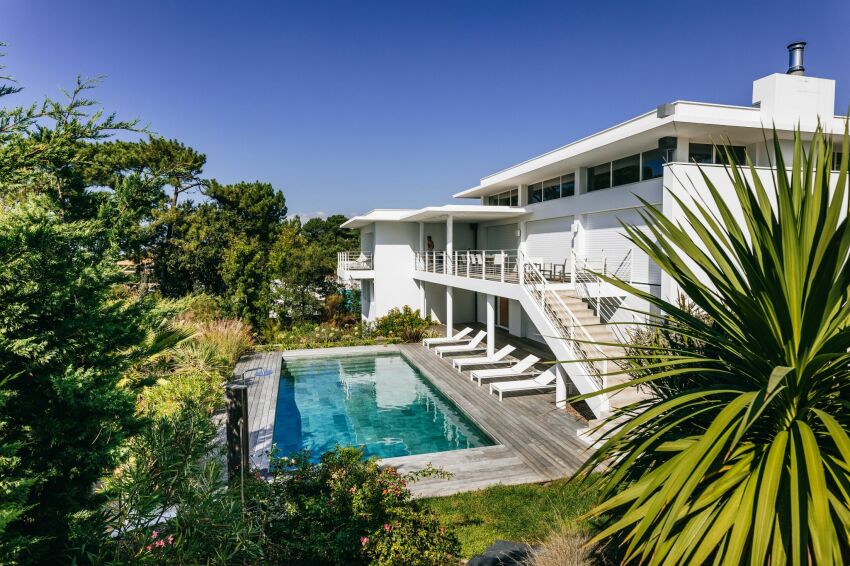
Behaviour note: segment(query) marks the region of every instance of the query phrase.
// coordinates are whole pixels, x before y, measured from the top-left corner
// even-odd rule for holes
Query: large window
[[[560,187],[560,177],[555,177],[555,178],[542,182],[543,190],[543,201],[551,200],[561,198]]]
[[[518,202],[519,198],[518,189],[513,189],[504,192],[489,196],[486,200],[486,204],[492,206],[518,206]]]
[[[663,174],[663,166],[666,161],[665,156],[667,152],[664,150],[656,149],[641,153],[642,165],[641,179],[646,180],[661,177]]]
[[[619,186],[640,181],[640,154],[619,159],[612,162],[612,186]]]
[[[746,164],[746,148],[742,146],[732,146],[727,148],[719,147],[715,148],[715,163],[722,164],[727,164],[726,151],[728,149],[732,154],[737,164]]]
[[[588,192],[608,188],[611,186],[611,162],[588,168],[587,173],[588,186],[587,188]]]
[[[575,195],[575,174],[571,173],[561,177],[561,197],[566,197]]]
[[[713,155],[713,146],[709,144],[690,143],[689,146],[689,157],[688,159],[689,163],[710,164],[714,162]]]
[[[575,174],[571,173],[563,176],[553,178],[546,181],[536,183],[528,185],[528,203],[533,204],[575,195]]]
[[[726,150],[722,147],[716,147],[712,144],[696,143],[689,143],[689,162],[701,164],[724,164],[727,162],[726,157]],[[743,146],[731,146],[727,148],[733,155],[738,164],[746,164],[746,148]]]

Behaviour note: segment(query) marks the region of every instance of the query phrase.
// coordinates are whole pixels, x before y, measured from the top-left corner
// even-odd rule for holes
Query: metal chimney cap
[[[789,54],[789,67],[786,73],[794,75],[803,75],[805,70],[803,63],[803,57],[804,49],[806,45],[805,41],[791,42],[787,47]]]

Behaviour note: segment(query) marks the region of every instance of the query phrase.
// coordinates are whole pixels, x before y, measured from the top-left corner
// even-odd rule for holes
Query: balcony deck
[[[447,480],[433,479],[424,480],[410,486],[416,496],[433,496],[480,489],[489,485],[540,482],[566,477],[574,473],[586,457],[587,445],[577,437],[577,431],[586,424],[575,414],[555,407],[553,394],[537,394],[506,397],[503,403],[484,386],[480,387],[452,367],[450,358],[441,358],[419,344],[379,347],[382,351],[393,349],[403,354],[446,396],[500,444],[495,446],[386,459],[381,463],[397,467],[401,471],[420,469],[429,463],[452,473],[453,477]],[[249,418],[252,464],[262,469],[267,469],[275,418],[278,379],[282,360],[291,356],[342,355],[368,352],[376,347],[364,347],[301,351],[275,352],[246,355],[239,363],[235,371],[237,375],[245,368],[263,366],[276,372],[267,378],[248,379]],[[551,353],[545,357],[545,345],[519,344],[516,337],[509,337],[520,353],[538,347],[545,359],[551,359]],[[497,336],[497,345],[505,340],[505,336]]]
[[[466,250],[450,253],[439,251],[424,251],[416,252],[414,269],[415,273],[422,274],[446,275],[484,281],[519,284],[521,265],[518,250]],[[568,262],[557,263],[545,262],[541,259],[535,258],[531,261],[550,283],[569,283],[572,278]]]

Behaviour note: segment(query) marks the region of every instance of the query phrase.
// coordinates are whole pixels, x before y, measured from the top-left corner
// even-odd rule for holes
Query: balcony
[[[467,250],[453,253],[450,261],[448,252],[432,251],[421,251],[416,254],[415,271],[422,272],[449,275],[483,280],[517,284],[521,283],[520,276],[521,268],[518,250]],[[533,265],[551,283],[570,283],[574,278],[569,261],[561,262],[547,262],[540,258],[526,257],[525,261]]]
[[[517,250],[468,250],[450,253],[443,251],[420,251],[415,254],[415,270],[420,272],[449,275],[489,281],[518,284],[520,280]]]
[[[347,251],[343,252],[338,252],[337,265],[337,274],[340,279],[344,281],[348,281],[354,279],[371,279],[374,277],[373,264],[373,256],[372,252],[360,251]]]

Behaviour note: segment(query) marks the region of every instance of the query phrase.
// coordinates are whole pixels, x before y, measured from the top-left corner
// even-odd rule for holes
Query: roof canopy
[[[401,222],[424,222],[445,221],[450,215],[453,219],[469,221],[485,221],[516,217],[529,213],[526,209],[520,207],[502,206],[460,205],[443,205],[445,206],[428,207],[417,209],[397,209],[393,210],[377,209],[363,215],[353,217],[341,226],[345,228],[359,228],[378,221]]]

